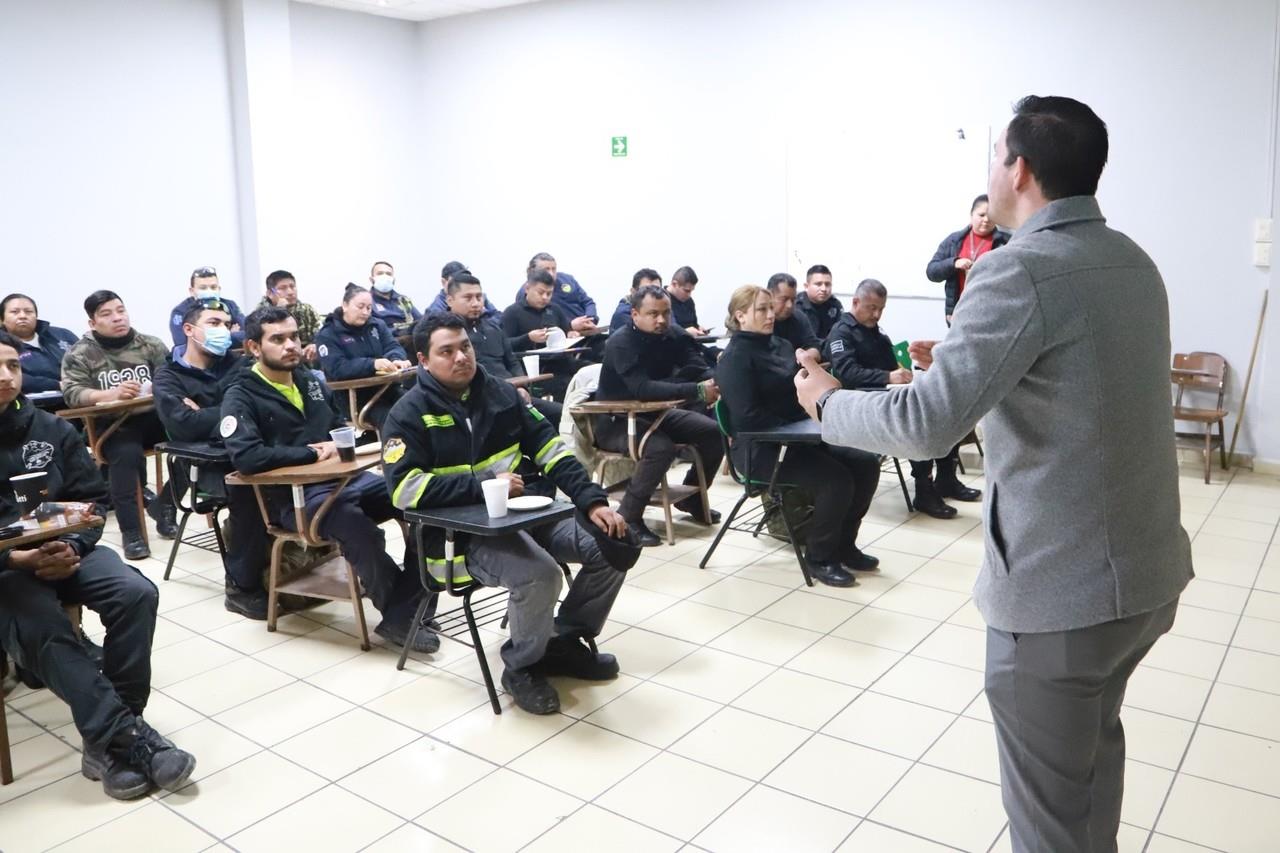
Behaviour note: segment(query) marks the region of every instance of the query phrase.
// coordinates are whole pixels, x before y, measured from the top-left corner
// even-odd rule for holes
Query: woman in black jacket
[[[373,303],[369,289],[349,284],[343,299],[343,303],[328,316],[315,338],[322,371],[329,382],[365,378],[410,367],[405,351],[385,323],[372,315]],[[393,386],[384,392],[369,413],[367,420],[379,428],[400,395],[399,386]],[[357,404],[362,407],[379,389],[373,387],[357,391]],[[337,400],[349,420],[355,413],[347,412],[349,394],[337,394]]]
[[[861,552],[855,544],[860,523],[874,496],[880,475],[879,458],[865,451],[822,444],[789,446],[778,472],[778,481],[802,486],[814,496],[814,512],[807,534],[805,557],[813,577],[830,586],[853,586],[856,582],[851,572],[874,570],[880,561]],[[769,428],[808,419],[797,399],[793,379],[798,367],[794,350],[783,338],[773,337],[774,316],[770,292],[756,285],[738,288],[731,297],[726,325],[733,334],[715,369],[723,409],[727,409],[730,435],[744,430]],[[742,475],[765,483],[770,479],[778,454],[778,446],[738,440],[730,448],[735,465]]]
[[[979,257],[991,250],[1005,245],[1011,237],[1008,233],[998,230],[988,216],[988,195],[982,194],[975,198],[971,206],[971,225],[947,236],[941,243],[926,269],[926,274],[930,281],[945,283],[946,304],[945,309],[946,320],[949,326],[957,303],[962,294],[968,272]]]
[[[0,316],[4,330],[18,339],[22,346],[19,354],[24,377],[24,392],[28,394],[60,390],[61,364],[66,351],[78,340],[78,336],[66,329],[51,326],[47,321],[38,320],[38,308],[32,298],[23,294],[14,293],[7,296],[0,303]]]

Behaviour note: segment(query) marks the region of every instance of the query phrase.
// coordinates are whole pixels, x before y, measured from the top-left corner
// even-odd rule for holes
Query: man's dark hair
[[[199,267],[192,271],[189,282],[192,287],[197,278],[202,278],[217,277],[218,275],[216,268],[209,266]]]
[[[816,274],[829,275],[827,276],[833,275],[827,266],[820,264],[815,264],[808,269],[806,273],[806,280]]]
[[[38,317],[38,307],[34,299],[22,293],[12,293],[0,300],[0,317],[2,317],[9,303],[14,300],[22,299],[30,302]]]
[[[292,316],[285,308],[274,306],[265,306],[254,311],[246,317],[244,333],[246,341],[254,341],[261,344],[265,325],[284,322]]]
[[[446,281],[458,273],[463,272],[470,272],[464,263],[459,261],[450,261],[442,267],[441,276]]]
[[[544,285],[548,287],[554,288],[555,284],[555,279],[550,273],[545,270],[529,270],[526,284],[535,284]]]
[[[696,285],[698,282],[698,277],[693,269],[689,266],[682,266],[672,273],[671,279],[672,285],[678,282],[687,285]]]
[[[274,291],[280,283],[285,280],[294,280],[296,283],[296,278],[292,273],[285,270],[276,270],[268,275],[265,281],[268,291]]]
[[[99,290],[90,294],[84,301],[83,306],[88,318],[92,319],[101,306],[113,300],[119,300],[123,301],[119,295],[112,291],[108,290]]]
[[[231,315],[229,308],[225,304],[220,301],[209,301],[211,302],[198,301],[197,304],[188,309],[184,314],[181,321],[184,325],[189,323],[194,325],[198,323],[201,316],[205,311],[218,311],[227,314],[229,319]]]
[[[528,265],[527,271],[531,273],[535,268],[538,262],[545,261],[555,262],[556,259],[548,253],[544,252],[539,252],[532,256]]]
[[[389,262],[379,260],[381,261],[375,261],[371,266],[371,275],[378,265],[385,265],[392,268],[394,272],[394,266]]]
[[[971,205],[970,212],[972,214],[980,204],[989,203],[989,198],[987,194],[983,193],[975,197]]]
[[[1005,140],[1007,154],[1004,165],[1011,167],[1019,156],[1023,158],[1047,200],[1083,195],[1094,196],[1108,157],[1108,135],[1106,125],[1087,105],[1068,97],[1028,95],[1014,105],[1015,116],[1008,125]]]
[[[435,331],[442,329],[453,329],[465,332],[466,327],[465,322],[460,316],[451,312],[438,312],[425,315],[413,329],[413,344],[416,351],[426,356],[429,352],[431,338]]]
[[[631,285],[631,290],[633,291],[640,286],[641,281],[646,280],[656,280],[660,286],[662,282],[661,275],[654,270],[649,268],[642,268],[634,273]]]
[[[781,285],[786,285],[794,289],[798,287],[795,277],[785,272],[781,272],[775,274],[769,278],[766,287],[772,293],[776,293]]]
[[[447,294],[451,296],[455,294],[465,285],[471,285],[482,286],[480,280],[465,270],[454,274],[449,278],[447,286]]]
[[[7,346],[13,348],[20,356],[23,349],[21,342],[10,333],[0,328],[0,346]]]
[[[662,287],[654,285],[646,285],[635,290],[630,296],[628,301],[632,309],[637,310],[641,307],[645,298],[650,297],[658,299],[669,299],[668,295]]]

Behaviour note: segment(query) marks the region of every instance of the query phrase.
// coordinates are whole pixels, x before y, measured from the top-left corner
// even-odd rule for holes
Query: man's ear
[[[1018,156],[1015,161],[1012,171],[1013,187],[1017,192],[1023,192],[1029,188],[1031,184],[1035,179],[1029,165],[1023,156]]]
[[[426,368],[427,366],[427,360],[426,356],[422,352],[416,353],[419,366]]]

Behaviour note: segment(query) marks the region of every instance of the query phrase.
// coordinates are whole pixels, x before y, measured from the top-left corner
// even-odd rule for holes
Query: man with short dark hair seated
[[[668,413],[646,444],[618,509],[642,545],[658,545],[661,540],[643,522],[643,511],[677,454],[677,444],[689,444],[700,457],[708,483],[717,474],[723,454],[719,428],[705,410],[719,397],[712,371],[692,337],[671,325],[671,300],[661,287],[643,286],[631,296],[632,314],[629,326],[611,334],[607,342],[596,400],[681,400],[702,411],[681,409]],[[596,441],[601,449],[629,453],[626,415],[602,415],[597,418]],[[674,504],[697,523],[706,524],[702,495],[695,495]],[[696,469],[691,465],[683,483],[697,485]],[[641,432],[652,422],[652,415],[637,417]],[[709,509],[712,524],[719,521],[719,512]]]
[[[441,282],[441,291],[435,298],[425,313],[427,314],[447,312],[451,310],[448,303],[448,292],[449,284],[453,277],[461,273],[471,275],[470,271],[465,265],[458,261],[451,261],[442,267]],[[493,305],[485,295],[483,299],[483,306],[482,317],[486,320],[492,320],[496,323],[500,323],[502,312]]]
[[[699,323],[693,293],[699,281],[697,274],[690,266],[682,266],[672,273],[671,279],[666,289],[672,301],[672,324],[694,336],[706,335],[709,331]]]
[[[303,348],[304,361],[313,362],[319,360],[315,338],[320,328],[321,320],[319,315],[311,304],[300,300],[298,286],[295,276],[287,270],[275,270],[265,278],[266,294],[256,308],[275,306],[285,308],[298,323],[299,335]]]
[[[345,424],[326,385],[301,363],[301,347],[294,318],[283,308],[270,307],[257,310],[246,319],[246,350],[257,362],[223,397],[219,432],[239,473],[254,474],[279,468],[314,463],[337,455],[329,432]],[[323,538],[336,542],[383,619],[374,632],[395,645],[404,645],[410,632],[411,622],[422,592],[415,568],[403,572],[386,552],[385,534],[378,525],[398,515],[381,480],[373,472],[363,472],[349,481],[322,520],[318,531]],[[273,518],[283,527],[296,530],[295,515],[287,488],[265,488],[264,495]],[[339,485],[334,481],[304,486],[305,517],[310,519]],[[412,649],[421,653],[438,650],[438,637],[430,631],[418,631]],[[412,542],[406,542],[406,566],[414,567]]]
[[[131,325],[129,314],[121,298],[112,291],[98,290],[83,301],[90,329],[67,353],[63,360],[62,393],[68,407],[81,407],[123,400],[133,400],[149,392],[154,375],[169,359],[169,349],[160,339],[137,332]],[[125,557],[132,560],[150,557],[150,550],[142,534],[143,522],[137,509],[137,490],[147,479],[145,452],[166,437],[157,415],[150,411],[132,415],[102,443],[102,454],[107,461],[110,497],[121,531]],[[153,499],[148,509],[160,537],[171,540],[176,535],[175,510],[169,486]]]
[[[912,382],[913,372],[898,363],[891,340],[880,329],[878,325],[887,301],[887,288],[876,279],[865,279],[857,285],[850,312],[843,315],[832,329],[824,345],[822,358],[831,362],[831,372],[846,389],[883,389],[890,385],[906,384]],[[914,508],[935,518],[946,519],[957,517],[958,511],[943,501],[944,496],[969,503],[981,500],[981,491],[964,486],[956,476],[959,454],[958,444],[943,458],[937,459],[937,479],[932,478],[935,460],[911,460],[910,465],[915,484]]]
[[[460,272],[451,277],[447,287],[447,310],[462,318],[478,363],[490,375],[500,379],[526,376],[522,362],[514,353],[509,340],[498,323],[487,316],[485,307],[488,303],[479,279],[468,272]],[[554,424],[559,424],[563,407],[557,401],[531,397],[530,392],[522,388],[517,390],[523,401],[531,404]]]
[[[626,522],[609,507],[605,491],[593,483],[557,434],[556,427],[520,398],[511,385],[479,368],[462,320],[452,313],[429,315],[413,332],[420,365],[417,384],[396,404],[384,427],[383,471],[394,505],[402,511],[483,503],[482,480],[506,479],[510,497],[521,496],[525,481],[516,471],[523,457],[529,458],[579,508],[576,518],[505,536],[458,538],[460,552],[452,565],[445,564],[444,535],[438,528],[426,531],[424,560],[436,579],[473,577],[485,585],[507,587],[510,638],[500,650],[506,668],[500,681],[522,710],[547,715],[559,710],[559,696],[546,676],[563,675],[590,680],[614,679],[620,670],[613,655],[594,653],[587,643],[601,632],[628,570],[638,557],[638,548],[626,539]],[[583,565],[557,614],[554,608],[563,583],[559,562]]]
[[[611,333],[630,324],[631,320],[631,296],[641,287],[652,285],[662,288],[663,283],[661,275],[653,269],[643,268],[634,273],[628,295],[620,300],[612,316],[609,329]]]
[[[844,310],[841,301],[833,295],[833,277],[829,267],[816,263],[807,270],[804,285],[804,292],[798,295],[795,302],[795,310],[808,320],[818,338],[824,341]]]
[[[202,302],[187,311],[183,326],[187,343],[174,349],[172,362],[159,369],[154,380],[156,411],[171,441],[221,446],[223,442],[219,433],[220,405],[229,386],[246,378],[247,360],[229,351],[231,315],[220,302]],[[227,487],[222,480],[228,470],[212,465],[202,470],[198,490],[227,497],[233,539],[226,556],[225,609],[259,621],[267,618],[268,597],[262,585],[263,558],[267,538],[253,491],[245,486]],[[182,490],[186,487],[184,466],[175,466]]]
[[[232,317],[232,346],[237,347],[243,346],[243,330],[244,316],[236,302],[222,297],[218,273],[214,267],[201,267],[192,271],[189,282],[189,296],[170,311],[170,330],[174,347],[185,343],[183,331],[183,318],[190,309],[200,302],[219,301],[228,309]]]
[[[83,743],[82,772],[89,779],[102,781],[105,793],[120,800],[145,796],[154,784],[172,791],[182,786],[195,768],[195,759],[161,736],[141,718],[150,694],[152,637],[155,629],[158,600],[157,587],[108,548],[98,546],[102,528],[90,528],[18,550],[0,549],[0,645],[20,666],[32,672],[68,705]],[[103,515],[106,487],[78,432],[66,421],[34,407],[23,397],[19,340],[0,331],[0,474],[10,485],[16,476],[44,473],[43,486],[47,501],[96,503],[95,514]],[[86,652],[62,605],[82,605],[98,613],[106,627],[102,672]],[[11,489],[0,490],[0,524],[15,524],[21,512]]]
[[[809,350],[816,359],[820,357],[822,342],[817,336],[812,325],[804,314],[796,310],[797,282],[794,276],[780,271],[769,278],[767,288],[771,295],[774,314],[774,325],[772,335],[786,340],[792,350]]]
[[[548,329],[557,328],[573,339],[580,335],[571,328],[570,320],[551,302],[556,280],[546,270],[533,270],[529,277],[519,299],[503,311],[501,326],[514,351],[524,351],[544,347],[548,339]],[[577,353],[548,356],[540,368],[552,374],[556,377],[545,384],[547,391],[554,399],[561,400],[572,376],[584,363]]]

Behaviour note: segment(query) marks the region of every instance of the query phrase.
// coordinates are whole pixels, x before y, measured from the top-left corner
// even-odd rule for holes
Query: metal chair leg
[[[179,523],[175,539],[171,548],[163,577],[165,581],[169,580],[172,569],[175,562],[179,547],[182,543],[182,538],[191,514],[187,512],[184,512]]]
[[[488,693],[492,709],[496,715],[501,715],[501,708],[482,642],[478,630],[471,604],[471,595],[477,587],[473,586],[464,593],[462,601],[465,616]]]
[[[896,457],[892,457],[895,468],[906,506],[909,513],[915,511],[905,482],[900,463],[900,460]]]
[[[725,534],[729,530],[732,523],[743,504],[749,498],[744,489],[744,493],[739,499],[725,520],[705,555],[700,562],[699,568],[704,570],[707,563],[717,548]]]
[[[411,627],[397,664],[397,670],[404,670],[409,651],[421,627],[426,610],[430,603],[430,593],[423,595],[414,616]]]
[[[667,474],[664,472],[660,486],[662,493],[662,503],[665,519],[667,536],[666,537],[668,545],[674,545],[674,529],[671,508],[671,503],[667,481]]]
[[[807,563],[801,551],[799,543],[789,520],[784,510],[782,517],[784,525],[801,569],[805,582],[808,587],[813,587],[814,585]],[[781,505],[781,497],[779,494],[776,499]]]

